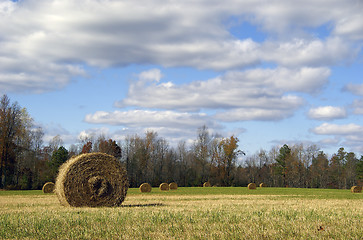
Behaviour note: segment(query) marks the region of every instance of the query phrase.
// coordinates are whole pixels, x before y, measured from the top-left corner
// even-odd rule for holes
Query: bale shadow
[[[160,203],[152,203],[150,204],[133,204],[121,205],[120,207],[128,208],[139,207],[152,207],[159,206],[163,206],[166,204]]]

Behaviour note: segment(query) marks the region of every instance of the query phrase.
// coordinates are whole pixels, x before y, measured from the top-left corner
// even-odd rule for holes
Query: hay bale
[[[83,207],[81,206],[94,207],[98,207],[103,206],[107,207],[118,206],[123,202],[126,196],[128,188],[127,174],[126,171],[115,157],[104,153],[86,153],[70,159],[60,167],[55,186],[55,191],[59,200],[62,205],[66,206]]]
[[[148,183],[145,183],[141,184],[139,188],[140,192],[151,192],[152,188],[150,184]]]
[[[42,190],[43,193],[53,193],[54,191],[55,184],[52,182],[48,182],[44,184]]]
[[[211,186],[210,182],[205,182],[203,185],[203,187],[211,187]]]
[[[248,189],[252,190],[256,189],[256,184],[254,183],[249,183],[247,187]]]
[[[168,191],[169,189],[169,184],[165,183],[161,183],[159,187],[160,190],[163,191]]]
[[[351,192],[354,193],[361,193],[362,191],[362,187],[360,186],[355,186],[351,187]]]
[[[173,182],[169,184],[169,189],[172,190],[177,190],[178,186],[177,183]]]
[[[267,187],[267,184],[264,183],[260,183],[259,187],[261,188],[266,187]]]

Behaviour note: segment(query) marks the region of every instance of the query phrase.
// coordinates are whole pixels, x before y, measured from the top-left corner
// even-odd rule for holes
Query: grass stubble
[[[259,189],[252,194],[248,194],[248,189],[244,188],[215,188],[186,188],[179,188],[177,193],[163,192],[158,189],[151,193],[143,194],[137,189],[130,189],[126,198],[121,207],[113,208],[61,207],[56,195],[32,194],[4,194],[0,195],[0,239],[355,239],[363,239],[363,194],[352,194],[347,190],[331,190],[327,192],[315,190],[284,189]]]

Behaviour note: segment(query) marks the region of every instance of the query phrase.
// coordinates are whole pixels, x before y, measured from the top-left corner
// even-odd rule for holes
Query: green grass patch
[[[43,190],[3,190],[1,191],[0,192],[0,196],[4,196],[19,195],[41,195],[45,194],[41,191]]]
[[[334,189],[319,189],[297,188],[259,188],[258,186],[256,190],[250,190],[245,187],[182,187],[178,187],[178,190],[161,191],[157,188],[152,188],[152,191],[149,193],[141,193],[139,189],[133,188],[129,189],[128,194],[139,195],[151,194],[162,195],[229,195],[261,195],[278,196],[292,198],[324,199],[363,199],[363,194],[352,194],[350,190]]]

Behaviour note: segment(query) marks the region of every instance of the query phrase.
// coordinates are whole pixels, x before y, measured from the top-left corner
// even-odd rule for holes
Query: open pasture
[[[141,193],[138,188],[129,189],[127,196],[121,207],[113,208],[62,207],[54,194],[45,194],[40,191],[0,191],[0,239],[363,239],[363,193],[354,194],[347,190],[309,189],[277,188],[258,188],[254,190],[237,187],[186,188],[180,187],[175,191],[162,191],[154,187],[150,193]]]

